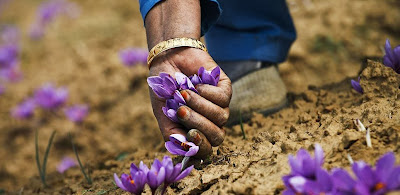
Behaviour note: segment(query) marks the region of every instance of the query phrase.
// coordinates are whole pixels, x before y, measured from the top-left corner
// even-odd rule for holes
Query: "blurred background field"
[[[123,48],[134,47],[146,48],[146,39],[138,4],[136,0],[96,0],[74,1],[79,8],[79,15],[75,18],[60,17],[49,26],[41,40],[31,40],[27,34],[35,17],[37,6],[44,1],[3,0],[0,7],[0,25],[11,24],[17,26],[21,32],[21,47],[20,62],[23,78],[20,82],[9,84],[5,93],[0,96],[0,189],[7,193],[16,193],[22,190],[27,194],[34,193],[45,193],[62,194],[79,193],[95,194],[101,192],[113,194],[118,193],[112,183],[112,173],[126,171],[130,162],[148,161],[155,156],[160,157],[166,154],[156,121],[152,113],[146,81],[148,67],[140,65],[129,68],[122,65],[117,54]],[[395,0],[338,0],[334,1],[318,0],[287,0],[298,32],[298,38],[292,48],[287,61],[280,66],[280,72],[294,100],[289,108],[269,117],[255,116],[247,126],[251,131],[249,140],[241,140],[236,127],[227,130],[227,141],[212,158],[212,164],[202,168],[204,174],[217,172],[222,169],[235,170],[225,157],[237,158],[251,149],[246,147],[260,142],[257,137],[276,129],[291,131],[290,123],[299,124],[297,120],[284,118],[293,116],[292,110],[298,114],[307,113],[300,121],[311,122],[307,117],[314,119],[316,110],[327,109],[314,104],[300,106],[297,100],[305,94],[314,94],[309,90],[333,84],[334,91],[346,90],[344,103],[339,101],[342,96],[333,96],[329,99],[330,105],[345,106],[355,106],[348,102],[361,101],[351,90],[347,79],[348,86],[339,83],[349,77],[357,77],[363,62],[368,58],[380,60],[384,54],[383,46],[388,37],[394,45],[400,44],[400,3]],[[33,128],[34,120],[16,120],[11,117],[10,110],[26,97],[32,94],[34,89],[49,81],[59,86],[66,86],[69,90],[68,104],[77,103],[87,103],[90,108],[89,115],[80,127],[59,116],[50,116],[40,121],[38,128]],[[205,191],[212,193],[218,191],[217,185],[225,185],[223,192],[242,193],[233,180],[222,181],[226,176],[206,178],[202,178],[202,183],[198,185],[196,178],[204,176],[200,170],[190,179],[195,187],[184,190],[188,182],[172,187],[175,192],[196,194]],[[82,160],[90,167],[94,177],[94,185],[87,186],[77,167],[62,175],[56,172],[56,166],[64,156],[74,156],[67,136],[67,132],[72,132]],[[41,187],[34,159],[34,133],[37,129],[39,133],[39,149],[43,152],[52,131],[57,131],[53,147],[50,152],[48,169],[50,188],[45,190]],[[251,180],[252,177],[264,177],[250,173],[247,177],[250,183],[244,182],[243,186],[262,189],[268,192],[280,192],[282,185],[279,181],[279,177],[288,172],[287,165],[273,167],[276,163],[270,162],[276,178],[271,186],[258,188],[264,184]],[[278,151],[279,155],[268,153],[269,158],[279,159],[286,164],[285,156],[301,147],[309,147],[316,139],[306,138],[291,146],[283,146],[290,149]],[[343,165],[344,161],[338,159],[336,154],[344,151],[331,149],[330,161]],[[245,167],[252,165],[245,159],[235,159]],[[320,91],[314,93],[315,98],[323,97]],[[236,177],[234,172],[227,172],[227,177]],[[268,140],[269,144],[258,146],[269,148],[273,141]],[[371,156],[384,153],[384,151],[375,151]],[[249,151],[245,156],[258,156]],[[311,124],[302,128],[317,128]],[[45,116],[38,111],[35,116]],[[363,113],[359,108],[355,113]],[[248,169],[238,169],[244,172]],[[260,191],[249,191],[255,193]]]

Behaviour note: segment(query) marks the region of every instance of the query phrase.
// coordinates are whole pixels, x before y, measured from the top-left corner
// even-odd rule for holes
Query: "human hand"
[[[180,124],[174,122],[164,115],[162,108],[165,104],[165,99],[159,98],[152,90],[150,93],[154,114],[157,119],[160,129],[165,141],[168,141],[170,135],[176,133],[184,135],[191,141],[200,147],[197,157],[203,158],[212,153],[212,146],[218,146],[224,141],[225,132],[222,126],[227,122],[229,115],[229,103],[232,95],[231,82],[225,73],[221,69],[220,80],[217,86],[201,84],[195,86],[199,94],[189,90],[182,90],[181,93],[186,102],[186,106],[179,107],[177,111],[177,116]],[[217,65],[208,53],[198,49],[192,48],[176,48],[163,53],[155,58],[151,65],[150,72],[150,76],[157,76],[162,72],[167,73],[174,77],[177,71],[189,76],[197,73],[199,68],[203,67],[207,70],[213,70]],[[197,129],[188,133],[186,132],[191,129]]]

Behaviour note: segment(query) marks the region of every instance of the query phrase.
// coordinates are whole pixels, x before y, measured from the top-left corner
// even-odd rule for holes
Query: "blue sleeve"
[[[219,17],[222,11],[219,4],[217,0],[200,0],[201,8],[201,35],[203,36],[209,29],[213,24],[215,24]],[[140,10],[143,20],[144,21],[147,14],[151,9],[153,7],[162,0],[139,0],[140,8]]]

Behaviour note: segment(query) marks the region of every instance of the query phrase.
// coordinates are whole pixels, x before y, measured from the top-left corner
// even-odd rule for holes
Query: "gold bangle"
[[[148,56],[147,61],[148,68],[150,68],[151,64],[151,63],[156,56],[167,50],[180,47],[190,47],[200,49],[206,52],[207,52],[207,50],[205,46],[201,41],[191,38],[173,38],[159,43],[151,49]]]

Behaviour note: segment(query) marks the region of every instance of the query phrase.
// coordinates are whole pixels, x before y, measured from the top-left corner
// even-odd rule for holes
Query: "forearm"
[[[192,38],[199,39],[201,35],[201,9],[199,0],[166,0],[159,3],[150,10],[146,17],[145,22],[146,31],[147,37],[147,41],[149,49],[150,49],[160,42],[166,40],[173,38],[182,37],[187,37]]]

